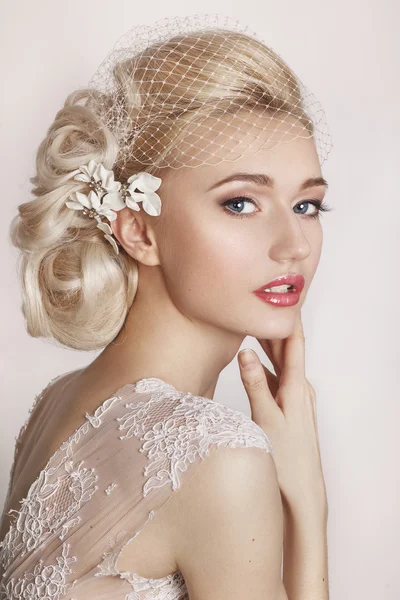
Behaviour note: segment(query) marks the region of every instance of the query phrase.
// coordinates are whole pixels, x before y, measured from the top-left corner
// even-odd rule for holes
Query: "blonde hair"
[[[33,199],[20,205],[10,227],[11,243],[20,250],[19,273],[22,290],[22,309],[29,335],[54,339],[64,346],[80,350],[93,350],[102,348],[112,342],[123,326],[137,290],[138,270],[136,261],[122,249],[117,256],[93,220],[65,207],[65,202],[73,191],[80,190],[84,184],[68,178],[73,170],[93,159],[114,171],[116,180],[142,170],[158,175],[161,171],[140,159],[142,149],[148,158],[149,152],[145,131],[135,139],[135,151],[121,170],[118,161],[119,144],[116,137],[91,108],[94,90],[83,89],[70,93],[36,152],[36,176],[31,178]],[[300,94],[294,74],[278,55],[262,43],[241,33],[214,32],[188,34],[172,37],[162,48],[156,45],[132,59],[120,62],[113,69],[126,105],[133,113],[135,70],[154,69],[162,61],[166,72],[182,75],[181,105],[175,102],[173,110],[160,114],[159,107],[149,102],[147,106],[141,106],[141,114],[151,121],[152,111],[158,112],[153,124],[162,138],[162,145],[152,144],[153,157],[173,152],[198,115],[213,115],[213,99],[221,103],[221,94],[231,111],[254,106],[267,106],[276,111],[287,111],[297,116],[312,134],[314,127],[300,105]],[[148,82],[145,97],[159,97],[164,93],[161,82]],[[218,40],[219,51],[207,51],[209,35]],[[202,102],[201,95],[207,79],[207,101]],[[199,70],[205,74],[196,86]],[[176,119],[180,111],[186,113],[183,120]],[[111,94],[106,100],[110,107],[114,100]],[[221,77],[226,84],[222,88],[217,85]],[[146,88],[146,81],[140,81],[140,89]],[[196,69],[187,69],[190,64],[196,65]]]

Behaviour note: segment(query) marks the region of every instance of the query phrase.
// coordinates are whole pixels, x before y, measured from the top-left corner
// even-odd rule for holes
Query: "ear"
[[[141,263],[151,266],[160,264],[157,246],[154,231],[150,224],[147,222],[142,209],[135,211],[126,206],[126,207],[116,212],[117,218],[109,223],[113,231],[114,235],[128,254]],[[155,218],[150,215],[148,219]]]

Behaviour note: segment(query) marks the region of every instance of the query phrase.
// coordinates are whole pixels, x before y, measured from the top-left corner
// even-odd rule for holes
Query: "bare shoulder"
[[[191,600],[238,600],[243,598],[281,600],[286,598],[281,577],[283,537],[283,512],[275,465],[272,455],[259,448],[238,448],[220,447],[211,449],[209,456],[205,458],[192,478],[185,483],[171,508],[174,512],[172,519],[171,542],[177,566],[184,576]]]

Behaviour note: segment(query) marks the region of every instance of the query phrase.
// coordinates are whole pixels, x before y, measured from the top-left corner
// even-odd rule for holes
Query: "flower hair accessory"
[[[142,202],[142,207],[149,215],[158,216],[161,212],[161,199],[155,192],[161,185],[162,179],[145,171],[139,172],[129,177],[126,184],[114,180],[114,172],[105,168],[103,164],[92,160],[86,165],[81,166],[70,175],[76,180],[87,183],[90,189],[87,195],[78,191],[71,193],[72,201],[66,201],[66,206],[74,210],[81,210],[83,214],[91,218],[95,218],[98,223],[97,227],[103,231],[105,239],[112,245],[117,255],[119,251],[117,242],[113,236],[112,228],[106,223],[102,221],[102,216],[113,222],[117,217],[116,212],[127,206],[136,211],[140,210],[139,202]]]

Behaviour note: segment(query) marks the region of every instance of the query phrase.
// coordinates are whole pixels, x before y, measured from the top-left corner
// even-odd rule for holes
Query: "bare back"
[[[268,453],[272,450],[267,436],[252,420],[241,413],[210,399],[183,393],[157,378],[145,378],[134,384],[126,384],[117,390],[97,389],[75,371],[59,377],[41,396],[21,436],[15,464],[14,475],[5,512],[18,511],[3,517],[0,548],[0,562],[4,575],[1,586],[29,586],[29,572],[35,573],[39,560],[57,570],[66,588],[74,582],[74,594],[96,593],[102,584],[101,576],[128,573],[126,593],[136,590],[140,582],[142,589],[150,589],[154,583],[173,587],[176,599],[184,597],[185,582],[175,563],[175,556],[170,542],[174,516],[173,504],[167,502],[212,451],[220,446],[261,448]],[[16,526],[18,520],[28,528],[28,532]],[[112,588],[108,582],[109,597],[114,599]],[[116,585],[121,592],[121,584],[116,577]],[[70,566],[61,569],[61,561]],[[88,571],[88,563],[97,566]]]

